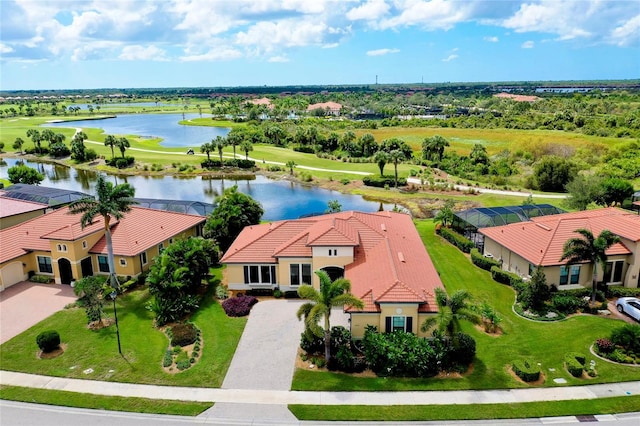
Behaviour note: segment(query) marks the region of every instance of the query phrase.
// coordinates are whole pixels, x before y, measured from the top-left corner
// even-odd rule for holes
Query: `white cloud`
[[[458,58],[458,55],[456,54],[452,54],[445,58],[441,60],[444,62],[449,62]]]
[[[226,47],[220,47],[211,49],[205,53],[199,54],[195,54],[187,55],[180,57],[180,60],[184,62],[211,61],[218,61],[231,60],[240,58],[244,56],[242,52],[238,50],[232,48]]]
[[[395,3],[398,14],[390,18],[382,20],[379,24],[381,28],[394,28],[406,26],[418,26],[428,30],[434,30],[439,29],[448,30],[454,27],[458,23],[468,20],[472,15],[474,5],[473,2],[460,2],[441,0],[422,1],[420,0],[402,0]]]
[[[165,51],[155,46],[151,46],[145,47],[137,45],[130,46],[125,46],[122,51],[118,58],[122,60],[140,60],[161,61],[165,61],[167,60]]]
[[[521,46],[521,48],[528,49],[529,49],[533,48],[535,44],[534,41],[532,41],[528,40],[530,41],[525,41]]]
[[[383,48],[384,49],[371,50],[366,52],[367,57],[368,56],[380,56],[400,52],[400,50],[399,49],[395,49]]]
[[[353,8],[346,13],[346,18],[353,21],[360,20],[375,21],[388,13],[390,6],[383,0],[370,0],[359,6]]]
[[[486,36],[482,38],[484,39],[482,40],[493,43],[497,43],[499,40],[500,39],[496,36]]]
[[[640,15],[636,15],[613,30],[611,34],[611,41],[615,44],[622,47],[634,44],[638,44],[640,40]]]
[[[4,44],[5,43],[0,43],[0,54],[3,54],[13,52],[14,50],[13,48],[9,46]]]
[[[289,60],[286,56],[281,55],[277,56],[269,57],[268,62],[279,63],[284,63],[289,62]]]

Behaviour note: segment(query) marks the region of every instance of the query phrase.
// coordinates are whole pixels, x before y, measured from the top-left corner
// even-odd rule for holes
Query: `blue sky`
[[[0,0],[0,90],[69,89],[151,87],[205,87],[270,85],[361,84],[380,83],[417,83],[613,79],[640,78],[640,2],[606,0],[452,1],[440,0],[240,0]]]

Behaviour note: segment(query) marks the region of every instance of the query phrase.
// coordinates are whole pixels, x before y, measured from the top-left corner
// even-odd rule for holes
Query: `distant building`
[[[341,104],[334,102],[326,102],[322,103],[310,104],[307,108],[307,112],[309,112],[320,109],[325,111],[329,115],[339,116],[342,108]]]

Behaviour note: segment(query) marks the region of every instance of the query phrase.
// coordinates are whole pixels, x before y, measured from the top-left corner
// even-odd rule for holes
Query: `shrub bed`
[[[473,242],[462,235],[450,229],[442,226],[439,230],[439,234],[445,239],[465,253],[469,253],[474,247]]]
[[[258,299],[253,296],[239,295],[237,297],[229,298],[222,302],[222,306],[226,314],[231,317],[238,317],[245,316],[249,314],[252,306],[258,302]]]
[[[112,159],[106,160],[105,161],[106,164],[112,167],[115,167],[121,169],[131,167],[135,162],[135,158],[133,157],[127,156],[123,158],[121,157],[116,157]]]
[[[378,187],[382,188],[395,186],[395,178],[391,176],[365,176],[363,179],[363,183],[367,186]],[[407,182],[406,178],[398,178],[398,186],[406,186]]]
[[[198,330],[193,323],[179,323],[170,328],[171,346],[179,346],[183,347],[191,344],[195,342],[198,336]]]
[[[500,262],[492,258],[485,257],[480,253],[478,249],[474,248],[470,250],[471,260],[473,264],[485,270],[490,271],[493,266],[500,267]]]
[[[514,373],[525,382],[533,382],[539,380],[540,376],[540,367],[534,362],[530,360],[517,360],[512,363],[512,368]]]
[[[521,277],[514,273],[503,270],[496,266],[492,266],[490,269],[492,277],[494,280],[500,283],[512,286],[518,291],[523,289],[523,285],[524,283]]]
[[[595,352],[599,355],[614,362],[632,364],[640,364],[640,325],[632,324],[626,324],[611,331],[610,338],[603,338],[596,340],[594,347]]]
[[[50,352],[54,350],[59,347],[61,340],[58,332],[54,330],[46,330],[37,335],[36,342],[39,348],[45,353]]]
[[[581,377],[583,373],[586,360],[585,355],[575,352],[571,352],[564,355],[564,359],[567,370],[573,377]]]

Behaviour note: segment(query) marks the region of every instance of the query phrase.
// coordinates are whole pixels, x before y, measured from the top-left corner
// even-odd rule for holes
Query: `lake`
[[[261,203],[265,211],[263,219],[269,221],[298,218],[303,215],[321,213],[326,210],[329,201],[336,200],[341,204],[343,210],[355,210],[367,212],[376,212],[382,207],[379,202],[366,201],[361,196],[345,194],[316,187],[309,187],[285,180],[273,180],[257,174],[255,180],[205,179],[201,177],[192,177],[188,178],[168,176],[159,177],[141,176],[109,176],[109,180],[115,183],[129,183],[136,189],[135,196],[141,198],[199,201],[210,203],[227,188],[237,184],[241,192],[248,194]],[[27,166],[35,168],[45,175],[45,179],[40,186],[78,191],[94,195],[93,187],[97,176],[96,172],[73,169],[64,166],[24,161]],[[16,164],[19,160],[8,157],[0,168],[0,178],[7,178],[7,170]],[[392,209],[394,205],[381,205],[386,210]]]
[[[48,127],[97,128],[103,129],[106,134],[119,135],[135,135],[148,138],[162,138],[161,146],[168,147],[192,147],[199,148],[204,142],[209,142],[217,136],[225,137],[229,132],[230,128],[183,125],[177,123],[183,119],[183,114],[124,114],[116,117],[99,120],[80,120],[55,123],[47,123],[42,126]],[[193,113],[185,114],[185,119],[199,118],[201,114]]]

